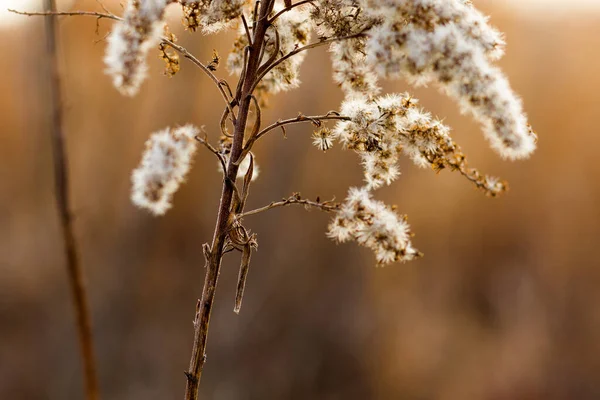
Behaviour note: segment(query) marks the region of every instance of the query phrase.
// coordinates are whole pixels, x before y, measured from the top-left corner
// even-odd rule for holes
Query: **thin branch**
[[[229,109],[232,118],[235,124],[235,114],[232,108],[231,103],[226,92],[221,83],[222,81],[218,79],[208,67],[201,62],[192,54],[188,50],[181,46],[176,44],[168,39],[163,37],[162,42],[170,46],[181,54],[197,66],[214,82],[221,94]]]
[[[255,81],[252,87],[252,92],[261,80],[275,67],[291,57],[299,53],[307,50],[325,45],[331,43],[339,41],[352,39],[364,36],[364,35],[366,29],[360,32],[346,36],[340,37],[335,37],[321,40],[296,49],[285,55],[275,61],[261,72]]]
[[[94,17],[110,19],[120,21],[123,19],[111,13],[103,13],[91,11],[74,11],[70,12],[56,11],[32,12],[28,12],[20,11],[12,9],[8,9],[8,11],[17,14],[27,16],[94,16]]]
[[[161,39],[164,44],[168,45],[188,59],[203,71],[214,83],[220,92],[230,110],[232,118],[235,120],[235,115],[231,106],[230,101],[225,90],[222,86],[221,82],[206,65],[201,62],[185,48],[164,37]],[[103,18],[119,21],[124,20],[122,18],[110,13],[103,13],[91,11],[76,11],[68,12],[60,11],[28,12],[19,11],[12,9],[7,10],[20,15],[29,16],[93,16],[100,19]]]
[[[270,17],[269,23],[272,24],[283,14],[295,8],[306,4],[312,3],[316,0],[303,0],[283,9],[276,14],[271,18]]]
[[[96,0],[97,4],[107,13],[112,13],[107,8],[100,0]]]
[[[334,200],[321,202],[317,199],[317,201],[311,201],[300,197],[300,194],[296,193],[290,197],[278,202],[273,202],[266,206],[242,213],[237,215],[236,218],[240,219],[248,216],[257,214],[279,207],[287,206],[292,204],[303,205],[308,209],[314,207],[326,212],[334,212],[340,209],[340,204],[333,201]]]
[[[315,124],[315,121],[339,120],[346,121],[350,120],[349,117],[340,115],[336,112],[331,111],[325,115],[311,116],[306,116],[300,113],[297,117],[284,120],[280,120],[268,126],[258,133],[256,137],[255,141],[259,139],[270,131],[277,128],[287,125],[305,122],[310,122]]]
[[[209,143],[206,136],[203,138],[197,135],[194,139],[203,145],[212,153],[217,157],[223,169],[223,173],[225,176],[227,167],[226,166],[226,161],[223,155],[213,146]]]
[[[51,94],[52,122],[50,128],[51,129],[55,184],[55,199],[58,208],[70,287],[76,312],[77,328],[84,371],[86,396],[86,400],[97,400],[99,396],[99,389],[93,345],[92,327],[85,282],[79,254],[78,246],[73,227],[71,206],[69,198],[69,187],[68,164],[63,126],[63,119],[61,93],[61,86],[57,54],[57,36],[55,4],[54,0],[44,0],[46,30],[47,60],[49,72],[49,79]]]

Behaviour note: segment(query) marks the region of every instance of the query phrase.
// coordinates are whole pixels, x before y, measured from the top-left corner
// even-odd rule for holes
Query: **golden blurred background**
[[[507,54],[500,63],[523,101],[540,139],[538,152],[528,161],[505,162],[489,149],[476,124],[456,111],[458,106],[432,88],[414,90],[401,81],[386,83],[387,92],[411,91],[429,111],[444,118],[474,166],[507,179],[512,189],[499,199],[486,198],[460,177],[445,171],[438,175],[403,162],[401,179],[377,195],[407,215],[416,235],[414,242],[426,257],[408,264],[375,269],[373,255],[354,244],[337,245],[324,236],[329,216],[290,207],[246,219],[261,245],[252,262],[241,315],[232,312],[239,256],[227,256],[220,279],[201,390],[204,399],[347,399],[470,400],[600,399],[600,128],[600,8],[559,7],[553,1],[531,9],[518,2],[474,1],[508,37]],[[151,58],[151,77],[133,100],[119,95],[103,71],[103,38],[112,23],[91,18],[77,17],[60,19],[60,53],[75,219],[91,301],[103,399],[178,399],[183,393],[193,334],[191,322],[204,275],[201,245],[212,237],[221,180],[213,156],[201,149],[187,183],[175,196],[173,209],[160,219],[133,207],[129,200],[130,176],[149,134],[166,126],[187,123],[203,125],[215,141],[222,102],[210,81],[184,59],[176,77],[164,77],[159,56]],[[0,188],[0,399],[82,399],[81,367],[54,200],[49,132],[50,112],[42,20],[0,13],[0,27]],[[308,197],[344,198],[348,187],[363,180],[355,154],[337,147],[324,154],[310,144],[310,126],[289,127],[287,140],[277,132],[258,145],[257,160],[263,172],[251,190],[250,208],[299,192]],[[337,109],[342,95],[332,82],[327,52],[322,48],[309,55],[302,68],[302,87],[273,97],[262,121]],[[214,48],[225,57],[232,35],[206,36],[185,32],[175,10],[169,24],[183,46],[208,62]],[[100,9],[93,0],[63,2],[69,9]],[[10,0],[0,5],[33,9],[36,1]],[[105,3],[116,12],[121,12],[117,1]],[[223,67],[216,74],[229,77]]]

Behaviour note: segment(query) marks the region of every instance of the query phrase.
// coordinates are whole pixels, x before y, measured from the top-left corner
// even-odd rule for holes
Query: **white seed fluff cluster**
[[[419,167],[429,166],[438,171],[446,167],[459,172],[490,196],[495,196],[506,189],[505,184],[495,178],[486,176],[467,166],[466,160],[460,149],[450,138],[449,128],[426,112],[417,107],[417,101],[407,94],[381,96],[372,100],[356,97],[349,98],[342,104],[341,113],[351,120],[338,122],[332,135],[347,148],[356,151],[361,158],[366,182],[365,187],[352,190],[349,198],[335,218],[330,227],[330,235],[343,242],[351,238],[373,249],[380,264],[401,259],[392,257],[393,244],[398,245],[395,254],[411,259],[414,255],[402,240],[384,240],[401,234],[376,232],[378,228],[391,230],[392,221],[391,212],[381,212],[383,204],[370,202],[370,192],[384,185],[388,185],[399,176],[398,161],[401,154],[407,156]],[[373,215],[381,215],[386,223],[377,220],[372,224],[365,225],[365,216],[356,210],[379,208]],[[405,219],[397,219],[399,232],[407,231]],[[379,247],[384,242],[386,251]],[[372,239],[381,237],[381,242]],[[357,230],[360,234],[350,235]],[[367,225],[369,229],[364,234]]]
[[[131,96],[135,95],[138,91],[147,74],[146,56],[149,50],[157,46],[164,28],[163,14],[166,7],[173,0],[130,0],[126,6],[122,21],[117,22],[107,39],[108,43],[104,60],[107,67],[106,71],[113,79],[114,86],[124,95]]]
[[[332,43],[330,49],[334,74],[334,80],[342,89],[347,97],[358,96],[373,96],[379,93],[378,77],[373,68],[367,62],[364,38],[354,38]],[[316,30],[320,37],[346,37],[361,32],[367,26],[368,22],[361,10],[359,2],[354,0],[318,0],[310,12]]]
[[[471,113],[482,125],[484,132],[494,149],[504,157],[512,159],[528,157],[535,148],[536,138],[528,124],[519,99],[500,70],[492,65],[491,61],[502,56],[504,42],[500,34],[488,25],[486,19],[467,2],[460,0],[365,0],[366,10],[374,18],[380,18],[381,23],[370,30],[366,49],[369,61],[380,75],[388,77],[405,77],[415,84],[423,84],[434,81],[447,93],[458,101],[463,112]]]
[[[176,128],[167,128],[152,134],[146,143],[146,147],[140,165],[132,173],[132,189],[131,198],[133,203],[138,206],[149,210],[156,215],[163,215],[171,206],[171,198],[184,180],[191,166],[192,158],[196,151],[198,145],[194,137],[200,132],[196,127],[189,125]]]
[[[234,26],[238,27],[233,49],[227,60],[227,69],[245,79],[249,50],[249,36],[256,36],[256,27],[266,21],[253,21],[259,9],[270,12],[264,40],[256,43],[265,43],[252,60],[260,59],[257,75],[263,79],[252,82],[257,109],[266,103],[266,95],[292,89],[299,85],[299,70],[307,51],[296,51],[305,46],[309,48],[328,43],[332,62],[333,78],[343,91],[344,97],[339,113],[328,113],[323,119],[335,115],[338,123],[331,129],[313,121],[319,129],[312,135],[312,144],[324,152],[330,149],[336,140],[359,155],[364,171],[365,187],[352,189],[331,223],[328,235],[341,242],[352,239],[374,251],[379,264],[411,260],[420,254],[410,244],[410,232],[405,218],[397,215],[392,208],[372,198],[373,191],[396,180],[400,176],[399,160],[402,155],[410,158],[417,166],[430,168],[437,172],[446,169],[458,172],[489,196],[495,196],[508,188],[503,181],[482,174],[469,166],[460,148],[451,138],[449,128],[418,106],[418,102],[408,94],[381,95],[380,79],[402,78],[414,85],[434,83],[458,103],[462,111],[471,115],[479,122],[492,148],[507,159],[527,158],[536,148],[536,137],[528,123],[521,101],[495,63],[504,53],[504,37],[488,23],[488,18],[474,8],[470,0],[316,0],[298,5],[299,0],[269,0],[265,3],[247,0],[128,0],[122,21],[117,23],[109,37],[105,62],[116,87],[125,95],[134,95],[147,74],[146,58],[148,51],[159,43],[164,25],[164,8],[173,1],[182,4],[185,24],[190,31],[199,29],[208,34]],[[148,141],[141,165],[133,174],[133,203],[162,215],[171,206],[171,198],[188,171],[196,145],[194,138],[198,129],[187,126],[155,133]],[[222,137],[218,151],[228,164],[233,140],[222,125]],[[246,156],[239,168],[237,178],[243,178],[249,170],[251,157]],[[254,161],[252,181],[259,175]],[[242,24],[242,12],[248,17],[247,25]],[[310,43],[313,30],[319,40]],[[214,60],[209,67],[215,70],[219,62]],[[257,112],[256,124],[260,124],[260,113]]]
[[[371,98],[379,93],[381,89],[378,84],[378,76],[373,68],[367,61],[364,40],[358,39],[353,39],[332,43],[330,47],[334,80],[341,88],[347,98],[360,97]]]
[[[399,261],[403,262],[412,260],[420,255],[418,251],[414,249],[410,241],[411,233],[405,217],[397,215],[392,209],[381,202],[372,199],[369,191],[364,188],[351,188],[348,197],[340,210],[329,226],[328,236],[340,242],[344,242],[352,239],[361,245],[371,249],[375,254],[377,262],[381,265]]]
[[[334,131],[336,138],[340,140],[345,147],[356,151],[361,157],[365,172],[365,180],[369,189],[376,189],[384,185],[388,185],[399,176],[399,170],[397,164],[400,154],[406,155],[417,165],[422,167],[432,165],[435,157],[443,157],[441,148],[449,140],[449,129],[439,121],[432,118],[431,115],[416,107],[417,101],[405,93],[404,95],[387,95],[378,97],[373,100],[354,98],[345,101],[342,105],[342,114],[351,118],[351,121],[342,121],[337,124]]]
[[[457,26],[463,36],[473,40],[473,44],[480,47],[490,59],[495,60],[501,58],[504,53],[505,42],[501,33],[489,25],[488,18],[476,9],[470,0],[360,0],[363,9],[369,17],[383,21],[383,25],[388,25],[388,29],[394,31],[401,27],[391,27],[396,23],[410,24],[417,28],[432,31],[439,26],[451,23]]]
[[[208,34],[215,33],[230,27],[235,20],[241,15],[243,9],[246,4],[246,0],[203,0],[199,1],[189,0],[181,0],[185,17],[184,22],[192,30],[196,30],[197,27],[201,27],[203,33]]]

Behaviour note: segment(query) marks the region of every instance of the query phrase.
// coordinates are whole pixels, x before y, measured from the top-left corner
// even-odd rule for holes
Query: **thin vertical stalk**
[[[50,88],[50,106],[52,110],[51,122],[50,126],[53,157],[55,185],[55,198],[58,209],[70,288],[72,293],[74,307],[76,312],[76,322],[84,371],[86,400],[99,400],[99,393],[93,344],[91,321],[83,273],[81,266],[76,239],[74,234],[69,197],[68,161],[65,149],[60,80],[57,52],[57,35],[56,20],[54,15],[47,15],[45,20],[47,60]],[[56,10],[55,0],[44,0],[45,12],[53,14]]]
[[[268,16],[273,6],[273,0],[265,0],[260,2],[259,16],[255,20],[256,26],[253,31],[254,35],[250,49],[246,69],[241,87],[236,99],[239,109],[236,121],[230,159],[227,170],[227,176],[223,184],[216,226],[211,247],[207,255],[205,280],[201,300],[198,301],[194,322],[194,340],[189,369],[186,373],[187,379],[185,400],[197,400],[200,379],[206,358],[205,354],[209,324],[225,243],[231,218],[231,208],[233,196],[233,186],[237,176],[238,168],[236,162],[242,153],[246,125],[251,103],[253,86],[256,78],[269,21]]]

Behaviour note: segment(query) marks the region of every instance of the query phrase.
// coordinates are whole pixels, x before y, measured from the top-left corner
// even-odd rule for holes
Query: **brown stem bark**
[[[48,63],[52,113],[51,133],[55,181],[55,197],[58,209],[65,254],[66,258],[70,289],[72,293],[74,306],[76,313],[77,328],[84,371],[86,400],[98,400],[99,392],[93,344],[91,321],[85,283],[73,228],[71,209],[69,198],[68,161],[65,149],[65,139],[63,129],[61,92],[56,39],[57,35],[55,15],[48,15],[45,22],[46,32],[47,59]],[[46,13],[52,13],[56,12],[54,0],[43,0]]]
[[[215,231],[212,244],[207,259],[205,280],[201,299],[198,303],[194,323],[194,338],[192,354],[189,369],[186,373],[187,378],[185,400],[198,400],[199,383],[206,358],[205,354],[210,318],[223,255],[223,251],[231,218],[231,208],[234,190],[233,186],[237,176],[238,168],[237,161],[242,152],[247,120],[251,102],[251,96],[258,69],[261,61],[260,57],[265,38],[265,34],[269,25],[268,16],[273,6],[273,0],[266,0],[261,2],[258,16],[246,68],[246,72],[243,76],[242,89],[238,95],[237,102],[239,106],[229,164],[227,170],[227,176],[224,180]]]

